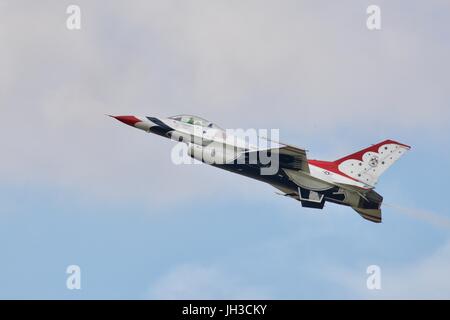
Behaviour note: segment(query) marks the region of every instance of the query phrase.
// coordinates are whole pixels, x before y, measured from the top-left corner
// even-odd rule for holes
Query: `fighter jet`
[[[383,201],[383,197],[373,190],[380,176],[395,162],[410,149],[410,146],[391,140],[385,140],[361,150],[333,161],[329,161],[308,159],[305,149],[267,139],[269,143],[262,146],[248,143],[241,138],[232,134],[213,123],[197,116],[189,115],[179,115],[166,118],[127,116],[110,116],[122,122],[149,133],[153,133],[182,143],[186,147],[187,155],[199,161],[267,183],[280,190],[282,195],[299,201],[303,207],[319,209],[323,209],[326,201],[351,207],[363,218],[379,224],[382,220],[381,205]],[[268,170],[273,168],[276,162],[275,170]],[[270,158],[270,163],[266,160]]]

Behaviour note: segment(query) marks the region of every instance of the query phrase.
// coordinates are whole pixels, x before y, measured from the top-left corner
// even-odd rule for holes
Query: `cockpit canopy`
[[[211,122],[200,117],[192,115],[177,115],[175,116],[169,117],[169,119],[182,122],[182,123],[199,126],[207,128],[213,128],[223,130],[218,126]]]

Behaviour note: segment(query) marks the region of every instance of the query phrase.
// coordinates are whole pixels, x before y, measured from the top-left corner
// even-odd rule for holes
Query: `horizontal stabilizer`
[[[367,220],[377,223],[381,223],[382,219],[382,216],[381,209],[364,209],[353,207],[354,210],[360,214],[360,216]]]

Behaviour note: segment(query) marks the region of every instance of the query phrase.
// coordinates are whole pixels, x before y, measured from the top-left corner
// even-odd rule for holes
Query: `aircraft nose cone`
[[[124,116],[110,116],[126,124],[134,127],[136,123],[141,122],[143,121],[139,119],[134,116],[128,115]]]

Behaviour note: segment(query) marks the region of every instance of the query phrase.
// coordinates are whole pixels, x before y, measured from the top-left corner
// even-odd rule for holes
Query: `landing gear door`
[[[324,194],[314,191],[310,190],[300,187],[298,187],[299,200],[301,201],[303,207],[307,207],[314,208],[322,209],[324,206],[325,201],[324,200]]]

